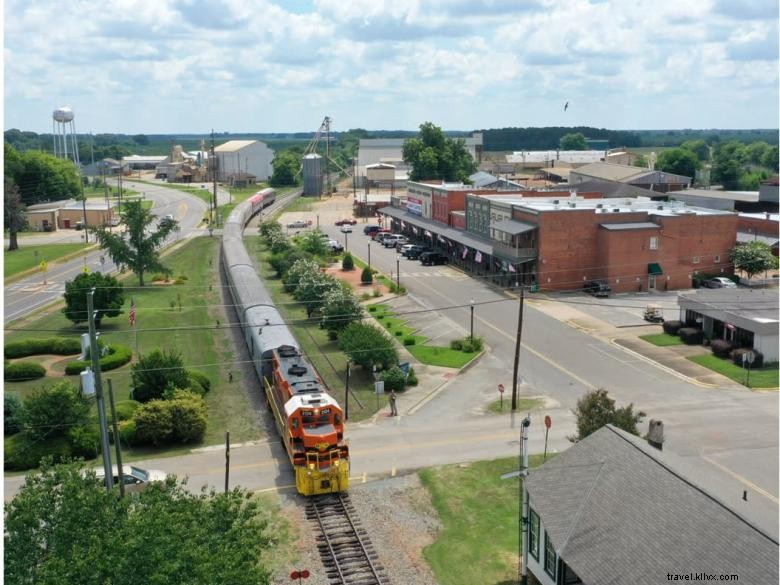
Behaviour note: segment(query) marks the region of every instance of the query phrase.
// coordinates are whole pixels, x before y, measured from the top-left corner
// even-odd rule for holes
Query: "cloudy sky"
[[[428,120],[451,130],[511,126],[584,125],[622,129],[663,128],[778,128],[778,0],[107,0],[5,0],[5,98],[4,127],[51,132],[51,110],[64,104],[74,107],[78,131],[140,133],[227,131],[235,132],[315,131],[325,114],[332,116],[334,128],[411,129]]]

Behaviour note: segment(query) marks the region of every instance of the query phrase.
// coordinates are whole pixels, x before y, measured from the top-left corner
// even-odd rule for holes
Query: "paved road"
[[[111,272],[116,269],[108,256],[96,249],[81,257],[60,263],[50,263],[46,275],[38,273],[15,282],[5,288],[4,305],[4,323],[7,324],[19,318],[30,314],[34,310],[55,300],[64,293],[64,283],[78,275],[86,264],[92,270]],[[124,186],[139,191],[154,202],[152,213],[160,218],[170,214],[180,223],[180,231],[171,235],[168,241],[172,242],[181,237],[189,237],[204,230],[198,227],[206,210],[206,205],[202,200],[180,191],[158,186],[126,181]],[[73,238],[80,242],[81,233],[62,230],[51,235],[26,237],[19,241],[22,246],[59,242]]]

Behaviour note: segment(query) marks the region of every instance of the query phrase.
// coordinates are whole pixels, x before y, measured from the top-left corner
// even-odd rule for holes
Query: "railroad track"
[[[378,562],[378,556],[365,530],[360,524],[348,495],[343,493],[312,498],[307,502],[306,511],[307,518],[317,523],[320,529],[320,533],[317,538],[318,549],[329,580],[334,584],[347,585],[389,585],[389,580],[384,569]]]

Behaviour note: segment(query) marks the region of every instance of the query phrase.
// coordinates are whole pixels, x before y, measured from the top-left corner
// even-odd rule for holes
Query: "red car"
[[[356,225],[357,221],[354,219],[349,218],[345,218],[337,221],[335,223],[336,226],[349,225]]]

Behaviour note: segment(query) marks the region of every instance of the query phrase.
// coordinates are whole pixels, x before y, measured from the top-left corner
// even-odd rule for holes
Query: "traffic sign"
[[[548,429],[551,427],[552,423],[551,417],[548,415],[546,415],[544,419],[544,423],[546,428]]]
[[[748,351],[743,354],[742,358],[744,363],[746,363],[750,365],[754,362],[755,358],[755,355],[753,351]]]
[[[505,390],[505,388],[503,384],[498,384],[498,391],[503,394],[503,393]]]
[[[41,271],[44,272],[47,270],[47,262],[44,260],[42,260],[39,265]]]
[[[295,571],[291,572],[290,576],[291,580],[296,580],[300,581],[302,579],[306,579],[310,577],[310,572],[307,570],[303,570],[299,571]]]

